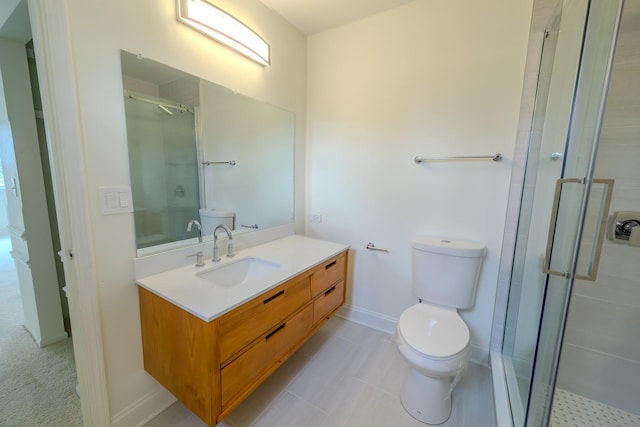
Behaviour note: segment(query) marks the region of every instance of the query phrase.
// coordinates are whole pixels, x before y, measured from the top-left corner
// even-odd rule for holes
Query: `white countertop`
[[[306,270],[334,256],[348,248],[348,245],[332,243],[298,235],[294,235],[238,251],[234,258],[222,257],[221,261],[214,263],[208,260],[205,267],[195,267],[195,263],[179,268],[137,279],[136,284],[173,303],[205,321],[210,321],[258,295],[280,284]],[[195,275],[201,272],[220,267],[246,257],[255,257],[278,264],[278,268],[240,285],[227,288],[218,286]]]

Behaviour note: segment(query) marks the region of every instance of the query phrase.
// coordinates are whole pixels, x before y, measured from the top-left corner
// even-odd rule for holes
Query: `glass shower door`
[[[513,419],[517,426],[524,425],[525,414],[529,399],[535,352],[547,277],[542,268],[547,242],[548,227],[551,217],[556,181],[563,176],[564,155],[579,61],[587,9],[586,4],[569,1],[559,2],[545,31],[532,124],[530,135],[512,273],[507,316],[503,345],[503,360]]]
[[[505,369],[513,418],[517,426],[534,426],[547,425],[570,294],[575,275],[588,276],[595,272],[598,260],[593,258],[588,272],[576,272],[577,259],[589,192],[594,189],[610,195],[613,182],[592,180],[599,130],[612,53],[611,47],[616,35],[620,1],[586,0],[565,0],[554,23],[547,32],[542,60],[522,198],[503,349]],[[602,207],[599,212],[606,219],[607,207]]]
[[[526,426],[539,426],[548,424],[562,342],[572,287],[576,277],[594,281],[597,272],[598,258],[603,236],[601,229],[594,233],[599,236],[590,251],[580,245],[591,194],[603,193],[598,201],[600,218],[594,223],[600,226],[607,217],[614,181],[605,179],[593,180],[593,174],[612,63],[615,43],[621,15],[622,1],[594,0],[586,3],[588,9],[585,34],[583,40],[578,79],[572,110],[561,179],[557,180],[543,267],[546,278],[539,335],[537,343],[526,418]],[[578,257],[581,250],[591,256],[585,271],[578,271]]]

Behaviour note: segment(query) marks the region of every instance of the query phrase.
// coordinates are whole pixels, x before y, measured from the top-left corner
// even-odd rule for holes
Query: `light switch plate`
[[[103,215],[107,215],[127,213],[133,213],[133,206],[131,188],[126,186],[115,187],[99,187],[100,210]]]

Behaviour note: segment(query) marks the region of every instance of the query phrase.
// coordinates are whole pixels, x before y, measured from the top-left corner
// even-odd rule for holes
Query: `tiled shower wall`
[[[574,286],[558,378],[558,386],[571,392],[636,414],[640,412],[637,401],[640,392],[640,291],[640,247],[631,247],[605,239],[596,282],[577,280]],[[610,213],[621,210],[640,211],[640,123],[640,0],[628,0],[625,7],[595,169],[595,178],[615,178],[615,183]],[[587,245],[593,238],[593,227],[586,226],[584,240]]]

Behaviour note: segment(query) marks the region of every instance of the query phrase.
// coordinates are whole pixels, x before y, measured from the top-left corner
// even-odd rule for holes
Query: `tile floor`
[[[561,389],[556,389],[550,421],[550,427],[599,427],[603,426],[620,427],[640,427],[640,416],[636,415],[581,396]]]
[[[280,427],[336,427],[340,426],[359,427],[425,427],[405,412],[399,400],[399,393],[407,368],[390,335],[358,324],[334,317],[322,328],[262,385],[220,423],[220,427],[244,427],[253,426]],[[448,427],[495,427],[492,389],[489,369],[472,363],[454,393],[454,407],[450,419],[441,426]],[[145,425],[148,427],[202,427],[206,425],[178,401]]]

